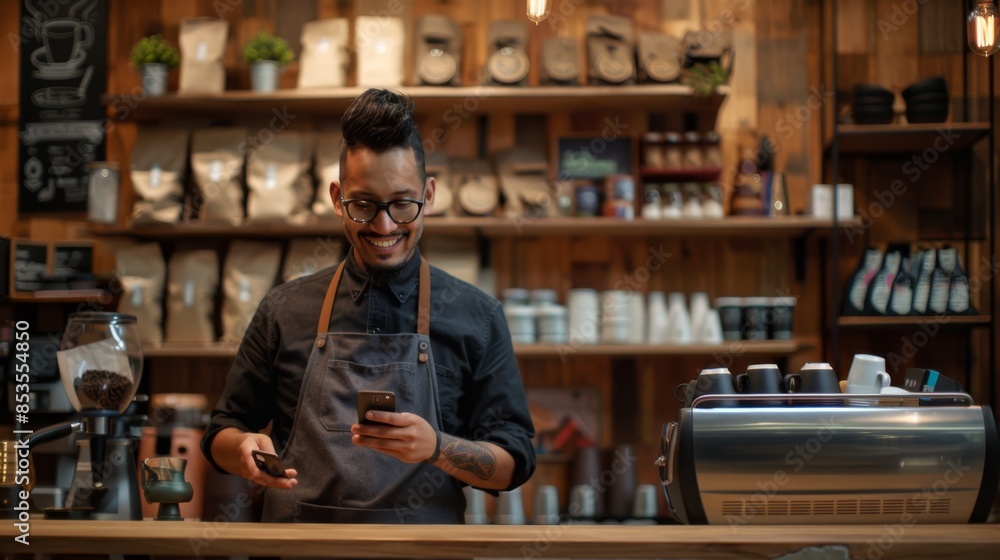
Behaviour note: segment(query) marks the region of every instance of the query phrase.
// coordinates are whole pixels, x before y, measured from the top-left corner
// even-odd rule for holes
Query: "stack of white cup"
[[[583,288],[570,290],[567,301],[569,328],[569,339],[571,344],[597,344],[600,339],[600,331],[599,327],[601,318],[598,294],[596,290]]]
[[[631,302],[630,292],[622,290],[609,290],[601,293],[601,339],[602,343],[617,344],[630,342],[632,325],[630,316]]]

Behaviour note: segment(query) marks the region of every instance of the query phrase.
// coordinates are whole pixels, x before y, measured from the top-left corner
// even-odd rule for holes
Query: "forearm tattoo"
[[[483,480],[489,479],[496,472],[496,456],[494,452],[488,445],[470,441],[443,434],[442,438],[441,455],[447,458],[450,463],[459,469],[471,472]]]

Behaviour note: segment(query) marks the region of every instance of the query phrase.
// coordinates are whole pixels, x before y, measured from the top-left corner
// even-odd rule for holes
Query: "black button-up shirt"
[[[531,441],[534,432],[505,317],[499,302],[476,288],[432,266],[430,338],[439,391],[444,432],[467,439],[492,442],[511,453],[516,465],[510,489],[524,483],[534,471],[536,461]],[[226,426],[255,433],[273,421],[272,436],[279,454],[289,437],[303,379],[315,339],[323,299],[334,274],[335,267],[275,287],[265,296],[248,327],[201,445],[206,457],[218,468],[210,453],[211,440]],[[416,332],[419,273],[419,254],[409,261],[394,280],[377,284],[355,261],[349,253],[331,316],[330,332],[404,333]]]

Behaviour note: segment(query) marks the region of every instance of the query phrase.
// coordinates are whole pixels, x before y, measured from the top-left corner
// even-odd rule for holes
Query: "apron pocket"
[[[413,381],[417,374],[417,364],[402,362],[396,362],[382,365],[370,366],[342,360],[330,360],[323,383],[323,394],[319,397],[321,401],[320,412],[321,423],[327,431],[342,432],[349,432],[352,425],[358,422],[357,411],[357,393],[362,390],[375,391],[391,391],[395,393],[396,401],[396,411],[401,412],[419,412],[414,409],[414,396]]]
[[[457,416],[458,404],[461,394],[461,379],[458,373],[435,363],[435,368],[442,420],[442,429],[449,433],[455,433],[459,426],[449,425],[449,420],[453,420]]]
[[[301,502],[295,502],[295,523],[356,523],[379,524],[402,524],[403,521],[394,509],[367,509],[327,506],[323,506]]]

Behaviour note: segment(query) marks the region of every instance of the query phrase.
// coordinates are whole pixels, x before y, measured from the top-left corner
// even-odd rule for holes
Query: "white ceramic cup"
[[[885,387],[889,386],[890,380],[889,376],[885,371],[885,361],[882,357],[864,354],[855,354],[847,379],[846,388],[847,393],[856,393],[878,394]]]

